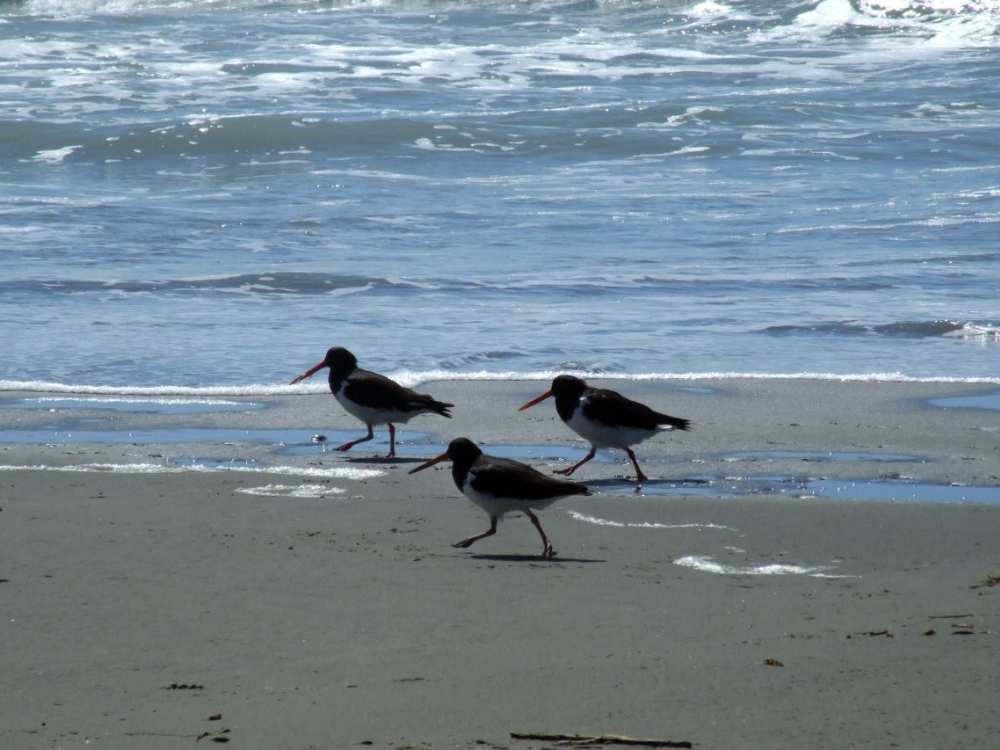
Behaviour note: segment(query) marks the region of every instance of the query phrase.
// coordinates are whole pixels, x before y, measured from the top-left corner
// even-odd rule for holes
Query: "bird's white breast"
[[[476,470],[471,469],[465,477],[461,490],[468,499],[482,509],[491,517],[501,517],[509,512],[522,511],[527,508],[538,509],[544,508],[556,501],[559,497],[537,500],[530,500],[500,496],[478,491],[472,485]]]
[[[359,404],[348,398],[345,394],[346,387],[342,386],[334,395],[336,399],[347,412],[366,424],[374,425],[390,423],[405,423],[420,412],[404,412],[396,410],[374,408]]]
[[[620,427],[609,426],[588,418],[583,413],[588,401],[587,397],[582,397],[566,424],[575,432],[597,448],[617,448],[624,449],[637,444],[652,436],[658,431],[638,428]]]

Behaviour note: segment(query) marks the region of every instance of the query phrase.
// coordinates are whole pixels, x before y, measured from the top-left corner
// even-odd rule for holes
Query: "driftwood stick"
[[[512,739],[527,740],[553,741],[566,745],[583,747],[588,746],[617,744],[635,746],[663,748],[692,748],[692,743],[688,741],[677,741],[664,739],[638,738],[621,735],[611,735],[607,734],[591,736],[576,734],[548,733],[525,733],[511,732],[510,735]]]

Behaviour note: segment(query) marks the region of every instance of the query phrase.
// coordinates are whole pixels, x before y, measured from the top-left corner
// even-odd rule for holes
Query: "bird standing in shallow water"
[[[551,559],[556,554],[537,517],[531,510],[544,508],[563,497],[574,495],[590,495],[588,488],[579,483],[551,478],[520,462],[486,455],[468,438],[458,438],[451,441],[446,452],[425,462],[408,473],[413,474],[445,460],[452,460],[452,476],[457,487],[466,497],[485,511],[490,519],[490,528],[486,531],[457,542],[452,546],[464,548],[483,538],[496,533],[498,519],[508,512],[517,511],[524,513],[536,528],[543,541],[542,558]]]
[[[395,457],[395,423],[405,423],[415,416],[425,413],[434,413],[450,418],[448,410],[453,404],[438,401],[429,395],[417,393],[382,375],[358,368],[355,356],[345,348],[335,347],[328,350],[324,359],[294,379],[290,384],[295,384],[309,377],[324,367],[329,367],[329,386],[333,395],[346,411],[366,424],[368,431],[367,435],[336,447],[337,451],[347,451],[355,445],[373,439],[373,425],[387,424],[390,432],[390,450],[387,457]]]
[[[689,420],[660,413],[639,402],[633,401],[612,390],[592,388],[583,380],[569,375],[559,375],[553,381],[549,390],[521,406],[518,411],[523,411],[554,395],[557,412],[565,424],[591,444],[591,451],[578,463],[557,473],[568,476],[585,463],[593,458],[598,448],[620,448],[626,452],[635,469],[637,483],[649,480],[640,468],[631,447],[666,429],[689,430]]]

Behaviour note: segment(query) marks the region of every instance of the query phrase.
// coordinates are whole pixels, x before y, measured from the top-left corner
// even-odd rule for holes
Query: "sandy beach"
[[[560,502],[540,514],[559,556],[543,562],[537,534],[524,517],[507,517],[496,535],[464,551],[449,545],[488,526],[486,517],[456,491],[446,465],[410,477],[416,459],[436,454],[450,438],[463,434],[549,471],[585,454],[586,446],[558,420],[550,401],[520,415],[515,408],[548,387],[539,381],[428,382],[419,389],[456,404],[454,420],[420,416],[401,431],[400,460],[384,460],[387,432],[345,454],[320,450],[310,435],[359,436],[365,431],[327,395],[245,398],[262,408],[178,413],[102,409],[32,401],[47,394],[7,392],[0,397],[0,740],[2,748],[178,748],[219,741],[245,748],[544,748],[554,742],[512,739],[511,733],[619,734],[691,742],[696,748],[995,748],[1000,746],[1000,649],[1000,496],[1000,410],[933,405],[934,398],[992,396],[996,385],[737,379],[608,383],[625,394],[693,422],[691,433],[658,435],[636,451],[651,482],[637,494],[624,455],[605,453],[575,474],[596,494]],[[856,499],[912,487],[924,502]]]

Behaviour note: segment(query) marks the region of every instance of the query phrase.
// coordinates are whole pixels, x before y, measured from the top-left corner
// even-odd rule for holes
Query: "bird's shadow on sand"
[[[603,559],[583,558],[575,558],[559,556],[552,558],[544,558],[538,555],[500,554],[485,554],[475,553],[464,556],[477,560],[500,562],[521,562],[545,564],[554,563],[603,563],[607,561]]]
[[[418,457],[398,457],[373,456],[369,457],[353,457],[345,459],[347,463],[362,464],[390,465],[397,464],[412,464],[421,463],[426,460]]]
[[[593,486],[598,487],[619,486],[623,485],[642,486],[643,483],[637,483],[635,479],[617,478],[604,478],[606,479],[586,480],[581,479],[574,480],[589,487]]]
[[[612,493],[613,494],[630,494],[641,495],[643,488],[643,484],[630,480],[615,478],[603,479],[586,481],[582,480],[578,480],[594,492],[598,492],[602,494]]]
[[[598,491],[611,492],[615,494],[629,494],[642,495],[645,489],[654,490],[659,487],[692,487],[707,486],[711,484],[711,480],[696,478],[654,479],[638,482],[634,479],[613,478],[580,481],[588,487]]]

